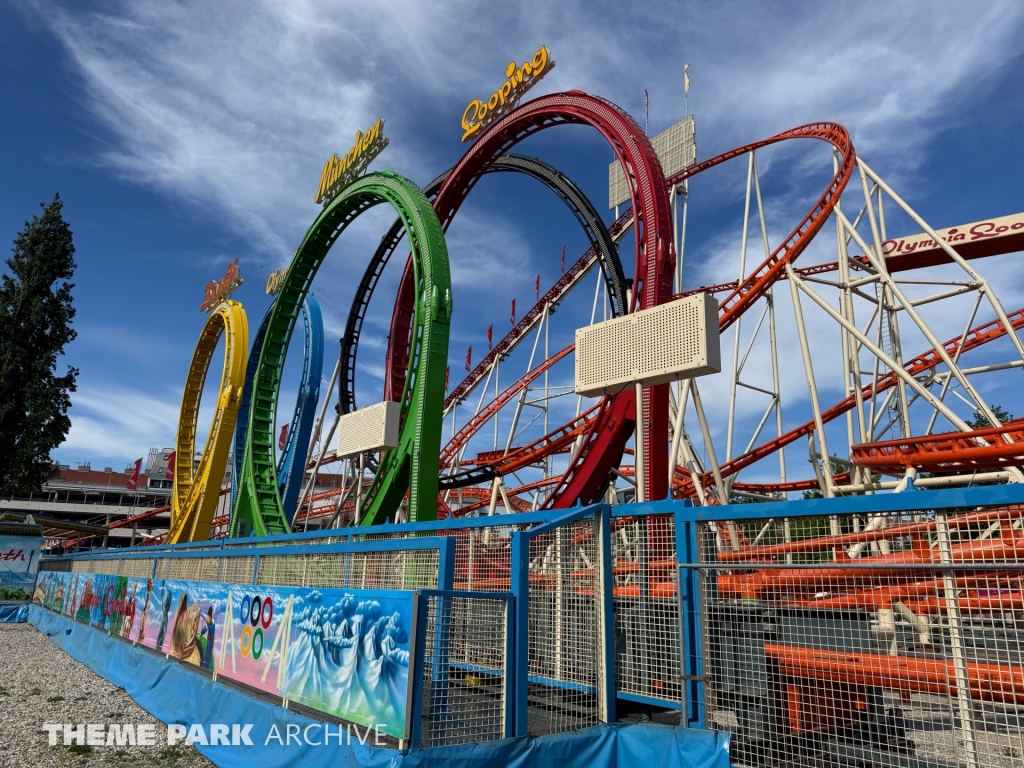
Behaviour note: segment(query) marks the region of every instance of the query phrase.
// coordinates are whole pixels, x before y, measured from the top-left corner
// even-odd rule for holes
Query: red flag
[[[471,367],[472,347],[470,346],[467,351],[466,355],[465,364],[465,369],[467,372],[471,371]]]
[[[561,255],[561,270],[564,274],[565,266],[565,258],[566,246],[563,244]]]
[[[540,275],[538,274],[535,281],[535,296],[538,301],[539,299],[539,293]]]
[[[284,450],[286,442],[289,424],[283,425],[279,436],[278,445],[278,450]]]
[[[487,328],[487,336],[488,346],[489,352],[492,348],[492,338],[493,324]]]
[[[141,470],[142,458],[140,457],[135,463],[133,472],[126,484],[126,488],[130,490],[137,490]]]
[[[446,366],[446,374],[445,391],[447,392],[449,388],[450,368],[450,366]]]
[[[516,322],[516,300],[512,298],[511,307],[511,324],[514,326]]]
[[[174,480],[176,453],[176,451],[172,451],[168,456],[167,460],[167,464],[165,472],[165,479]]]

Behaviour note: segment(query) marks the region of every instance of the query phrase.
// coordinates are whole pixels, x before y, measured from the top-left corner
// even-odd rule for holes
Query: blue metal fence
[[[707,666],[717,651],[708,623],[709,574],[724,572],[707,545],[716,525],[818,517],[930,514],[1024,504],[1024,485],[1003,485],[829,499],[703,507],[676,501],[578,507],[572,509],[400,525],[388,525],[221,542],[155,547],[75,555],[76,568],[100,567],[102,562],[154,558],[153,576],[157,576],[159,560],[252,559],[252,579],[257,578],[261,559],[383,552],[437,552],[437,584],[414,586],[418,608],[413,656],[414,691],[410,704],[412,745],[451,743],[572,730],[594,723],[613,722],[630,706],[647,706],[680,713],[680,724],[693,728],[728,727],[708,719],[718,671]],[[483,590],[472,586],[474,539],[501,530],[507,535],[508,580],[499,579]]]

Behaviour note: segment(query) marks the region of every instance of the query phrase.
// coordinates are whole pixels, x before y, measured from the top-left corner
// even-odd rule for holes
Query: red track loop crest
[[[443,226],[446,230],[471,189],[491,164],[525,138],[544,129],[563,124],[584,124],[594,126],[606,139],[619,159],[630,186],[633,210],[638,212],[634,275],[634,307],[652,307],[671,300],[675,257],[672,246],[670,206],[664,175],[656,155],[645,133],[626,112],[608,101],[577,91],[547,95],[523,104],[487,129],[457,164],[438,193],[434,205]],[[634,425],[632,393],[614,397],[616,417],[609,435],[585,441],[572,470],[548,500],[552,506],[569,506],[579,499],[590,500],[601,489],[611,468],[617,464]],[[664,498],[668,492],[668,395],[667,384],[645,390],[642,410],[651,427],[645,432],[650,460],[645,472],[651,498]],[[411,267],[407,261],[393,314],[386,363],[385,397],[393,400],[400,396],[411,346],[409,337],[415,299]],[[598,419],[598,429],[608,433],[608,419]]]

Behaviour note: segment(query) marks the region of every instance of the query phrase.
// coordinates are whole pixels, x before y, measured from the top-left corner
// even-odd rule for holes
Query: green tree
[[[830,458],[830,468],[833,476],[849,471],[849,468]],[[802,495],[804,500],[811,499],[819,499],[823,498],[823,494],[819,489],[804,491]]]
[[[972,419],[966,422],[975,429],[981,429],[991,426],[991,423],[987,417],[979,411],[974,411]],[[998,405],[992,404],[990,408],[993,414],[1001,424],[1013,420],[1014,416]]]
[[[39,490],[51,466],[50,452],[64,441],[71,424],[67,412],[71,403],[70,394],[76,390],[77,369],[69,367],[63,376],[56,375],[57,359],[77,334],[70,326],[74,315],[70,281],[76,268],[72,233],[62,216],[62,202],[57,194],[51,203],[42,205],[42,215],[34,217],[15,238],[11,256],[6,262],[10,275],[4,273],[0,287],[0,496]]]

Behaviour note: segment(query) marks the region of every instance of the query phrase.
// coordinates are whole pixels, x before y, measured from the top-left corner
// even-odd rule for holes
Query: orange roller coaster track
[[[967,432],[955,432],[855,445],[851,447],[851,461],[856,465],[884,472],[903,472],[906,468],[933,471],[977,470],[1024,463],[1024,419],[1018,419],[998,427],[989,427]]]

